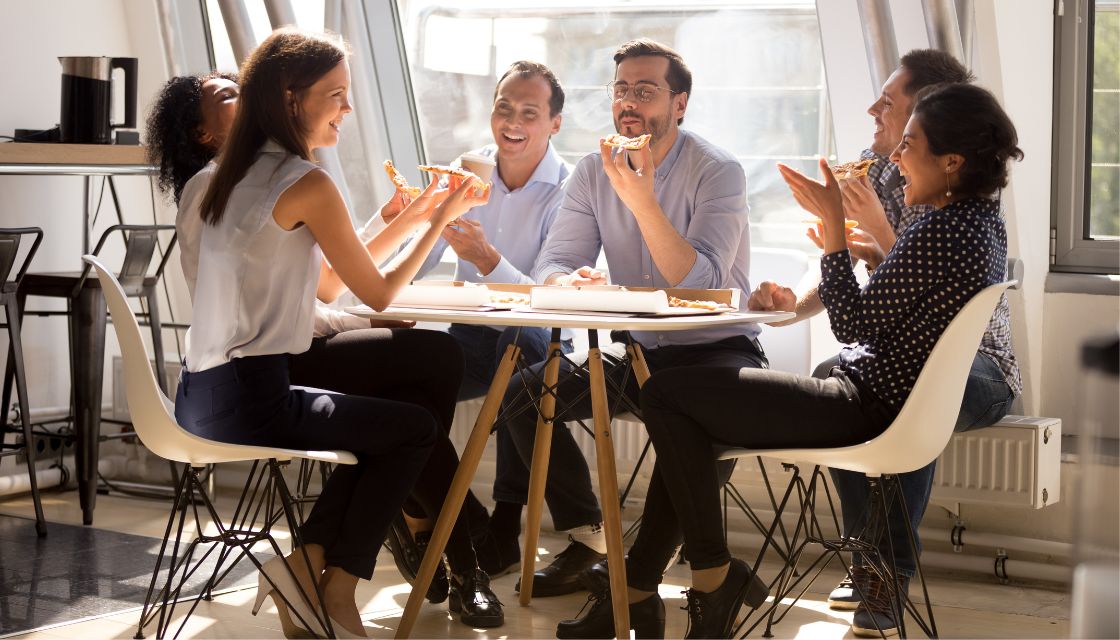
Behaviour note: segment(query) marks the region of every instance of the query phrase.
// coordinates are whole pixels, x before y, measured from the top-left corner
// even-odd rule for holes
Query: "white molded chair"
[[[174,418],[174,406],[158,385],[141,338],[140,328],[120,284],[114,276],[95,256],[87,255],[82,258],[94,268],[99,279],[118,339],[123,359],[127,399],[133,426],[143,444],[154,453],[170,461],[184,464],[184,469],[177,479],[176,495],[135,637],[143,639],[143,629],[158,616],[157,638],[166,635],[180,593],[186,582],[210,554],[208,550],[196,559],[196,547],[218,543],[223,548],[212,576],[200,593],[207,595],[219,578],[223,562],[231,550],[249,558],[259,570],[261,564],[250,549],[255,543],[267,540],[277,555],[283,554],[270,531],[272,517],[259,518],[267,509],[258,506],[270,504],[276,491],[283,506],[294,544],[298,544],[298,530],[291,506],[292,499],[282,475],[281,466],[294,458],[339,464],[357,464],[355,456],[347,451],[309,451],[227,444],[202,438],[183,429]],[[227,525],[223,523],[202,484],[198,472],[211,463],[254,461],[237,509]],[[191,505],[202,503],[219,533],[202,535],[202,523],[195,519],[194,539],[184,545],[183,534]],[[157,595],[156,587],[165,557],[168,561],[167,576]],[[181,623],[176,634],[182,630],[197,601]],[[330,629],[329,621],[319,620],[320,628]],[[301,622],[309,629],[316,623],[301,618]],[[168,555],[168,541],[174,545]],[[171,541],[173,527],[177,533]],[[289,602],[289,611],[296,612]]]
[[[719,455],[723,459],[760,456],[815,465],[802,502],[802,513],[793,537],[797,543],[778,582],[780,586],[769,613],[767,636],[771,625],[785,616],[774,617],[775,608],[817,567],[809,582],[840,552],[860,552],[893,592],[896,619],[901,636],[905,636],[903,609],[911,613],[927,635],[934,638],[937,634],[921,564],[917,562],[928,618],[924,621],[915,606],[894,588],[896,571],[892,549],[883,559],[874,541],[884,536],[889,543],[886,515],[893,502],[905,509],[895,475],[920,469],[937,459],[953,435],[968,375],[983,334],[1001,295],[1016,282],[1008,281],[989,286],[977,293],[958,313],[937,341],[900,413],[883,433],[864,443],[833,448],[765,449],[730,449]],[[866,527],[849,538],[824,540],[813,510],[817,488],[825,485],[821,467],[829,467],[864,473],[868,476],[871,498],[866,508]],[[825,552],[806,569],[797,566],[806,545],[813,542],[824,545]],[[772,539],[781,519],[780,509],[769,532]],[[915,540],[907,522],[910,543],[917,559]],[[792,481],[781,506],[786,504],[795,485]],[[810,586],[805,584],[798,597]]]

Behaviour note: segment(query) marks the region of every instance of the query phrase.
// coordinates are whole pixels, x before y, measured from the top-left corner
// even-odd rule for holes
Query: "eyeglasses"
[[[672,95],[680,92],[676,91],[650,83],[641,83],[631,86],[624,82],[616,81],[606,85],[607,92],[611,101],[620,101],[625,99],[632,92],[635,99],[640,103],[649,103],[655,98],[659,91],[667,91]]]

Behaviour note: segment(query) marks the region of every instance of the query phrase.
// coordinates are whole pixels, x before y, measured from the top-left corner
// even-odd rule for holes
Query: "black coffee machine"
[[[111,128],[136,128],[138,62],[137,58],[95,57],[58,57],[63,69],[61,99],[60,130],[60,143],[111,144]],[[117,68],[123,69],[125,76],[125,123],[111,123],[111,92],[112,71]]]

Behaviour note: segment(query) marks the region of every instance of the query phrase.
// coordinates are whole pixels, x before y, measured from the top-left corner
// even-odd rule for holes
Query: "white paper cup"
[[[464,153],[459,158],[461,166],[465,169],[472,172],[485,182],[490,182],[491,176],[496,165],[495,161],[490,157],[481,154],[469,153]]]

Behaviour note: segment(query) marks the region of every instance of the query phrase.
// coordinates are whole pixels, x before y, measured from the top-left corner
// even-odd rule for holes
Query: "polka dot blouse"
[[[971,197],[924,214],[898,237],[896,244],[862,289],[857,282],[848,249],[821,257],[822,281],[819,290],[837,340],[850,344],[841,351],[840,366],[893,408],[900,411],[935,343],[959,310],[980,290],[1003,280],[1006,268],[1007,240],[997,201]]]

